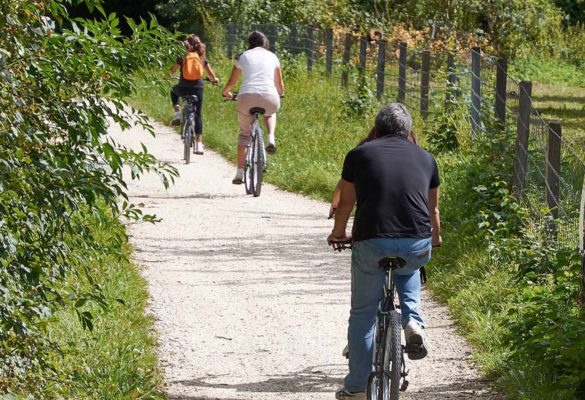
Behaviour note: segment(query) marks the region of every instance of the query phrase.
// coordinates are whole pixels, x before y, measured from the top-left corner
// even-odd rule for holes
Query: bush
[[[111,217],[140,218],[142,213],[127,201],[122,173],[124,163],[131,168],[133,178],[147,171],[158,172],[166,186],[177,172],[165,164],[160,164],[144,149],[138,153],[120,146],[106,135],[109,120],[126,128],[135,123],[149,128],[145,115],[132,116],[122,99],[133,91],[130,73],[140,66],[158,64],[171,57],[176,48],[176,40],[154,22],[128,23],[132,30],[131,38],[122,37],[118,28],[119,20],[113,15],[104,15],[102,22],[70,21],[61,1],[40,2],[0,1],[0,36],[2,40],[0,51],[0,110],[0,349],[0,393],[21,381],[41,393],[48,381],[46,376],[35,382],[33,373],[41,371],[59,379],[57,366],[61,349],[46,336],[47,322],[59,310],[74,303],[80,321],[88,330],[93,328],[93,314],[82,307],[88,302],[106,308],[111,301],[102,292],[100,284],[93,284],[86,290],[65,289],[64,282],[74,274],[92,279],[87,263],[112,249],[101,245],[96,239],[86,216],[103,221]],[[124,239],[123,231],[111,239],[119,250]],[[87,0],[87,4],[100,10],[99,2]],[[55,32],[50,25],[51,20],[61,24]],[[151,222],[154,217],[142,216]],[[71,29],[62,28],[66,23]]]

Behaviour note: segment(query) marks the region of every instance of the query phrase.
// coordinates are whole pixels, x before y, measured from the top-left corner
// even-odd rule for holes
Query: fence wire
[[[443,54],[431,58],[429,75],[427,119],[445,112],[454,103],[468,105],[471,117],[471,125],[476,134],[491,135],[499,131],[511,134],[524,127],[528,132],[527,146],[518,143],[517,156],[526,158],[526,165],[516,164],[516,175],[521,174],[524,178],[522,200],[530,210],[533,230],[552,240],[557,240],[568,246],[578,246],[580,204],[585,172],[585,153],[578,144],[556,132],[550,122],[542,117],[529,98],[530,118],[523,122],[520,111],[521,85],[519,80],[509,74],[499,59],[476,50],[463,50],[450,53],[450,58]],[[355,34],[299,25],[278,26],[274,25],[261,25],[239,26],[225,27],[225,41],[235,54],[244,50],[246,35],[252,29],[263,31],[269,38],[272,51],[294,57],[298,62],[302,57],[306,58],[307,67],[328,73],[330,78],[344,85],[349,93],[356,93],[365,86],[378,95],[382,102],[390,102],[399,98],[400,88],[404,89],[404,102],[414,116],[421,116],[424,95],[423,84],[423,49],[407,49],[404,80],[400,75],[400,47],[396,44],[368,40]],[[555,151],[560,155],[560,163],[556,160]],[[498,101],[502,110],[496,110]]]

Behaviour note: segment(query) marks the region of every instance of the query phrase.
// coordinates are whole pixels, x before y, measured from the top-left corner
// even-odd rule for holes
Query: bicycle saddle
[[[195,95],[186,95],[188,96],[184,96],[183,98],[187,103],[192,104],[197,102],[198,101],[198,97]]]
[[[265,109],[260,107],[254,107],[249,110],[249,113],[253,115],[256,114],[263,114],[265,113]]]
[[[391,256],[387,256],[379,260],[378,263],[379,267],[383,268],[386,270],[393,270],[404,267],[407,263],[406,260],[400,257]]]

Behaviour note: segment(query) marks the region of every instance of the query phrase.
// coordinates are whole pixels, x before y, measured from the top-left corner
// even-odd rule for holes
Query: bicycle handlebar
[[[342,250],[351,249],[353,248],[353,240],[349,239],[350,240],[342,240],[336,241],[338,240],[332,240],[328,243],[333,249],[335,251],[341,252]]]

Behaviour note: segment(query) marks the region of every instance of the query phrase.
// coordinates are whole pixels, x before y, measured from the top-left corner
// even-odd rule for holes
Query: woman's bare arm
[[[223,89],[222,93],[224,97],[230,98],[234,97],[231,91],[236,84],[241,74],[241,70],[235,66],[233,66],[231,73],[231,74]]]
[[[335,221],[332,233],[333,238],[347,238],[346,231],[348,221],[355,204],[356,200],[355,186],[354,184],[343,179],[341,179],[340,190],[340,200],[335,215]]]
[[[274,76],[275,85],[280,96],[284,95],[284,84],[282,75],[282,71],[280,67],[276,67],[278,68],[275,68],[275,78]]]
[[[439,207],[439,188],[429,189],[429,212],[431,220],[432,230],[432,246],[440,246],[442,242],[441,231],[441,227]]]
[[[208,62],[205,66],[205,69],[207,73],[210,78],[211,82],[214,84],[218,83],[218,79],[214,72],[209,63]]]

